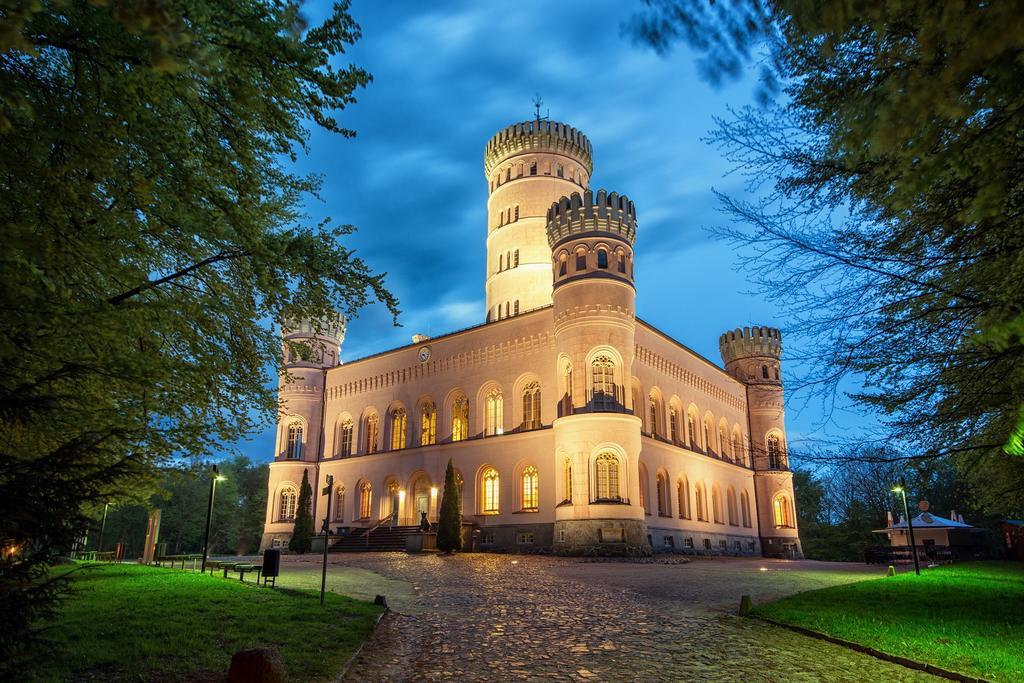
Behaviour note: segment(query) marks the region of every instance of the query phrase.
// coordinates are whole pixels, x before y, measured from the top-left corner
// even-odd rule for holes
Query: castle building
[[[719,340],[724,370],[635,316],[634,267],[637,212],[632,200],[615,192],[591,191],[592,149],[588,138],[571,126],[539,119],[505,127],[485,145],[484,166],[488,187],[486,321],[478,326],[433,338],[415,337],[412,344],[341,365],[339,354],[345,323],[297,324],[283,331],[289,377],[280,380],[283,409],[271,471],[263,547],[280,544],[290,538],[303,471],[309,473],[318,528],[327,508],[324,483],[333,475],[330,529],[373,527],[386,518],[404,526],[437,519],[446,464],[450,458],[457,472],[464,523],[471,523],[483,547],[595,552],[633,546],[729,554],[799,556],[792,478],[787,463],[780,362],[781,332],[769,327],[747,327],[722,333]],[[291,340],[307,343],[316,353],[288,356]]]

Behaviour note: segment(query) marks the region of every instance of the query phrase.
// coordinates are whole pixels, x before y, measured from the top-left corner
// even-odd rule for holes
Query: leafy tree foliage
[[[308,478],[308,470],[303,470],[303,477],[297,502],[293,533],[289,541],[289,549],[294,552],[302,554],[310,550],[313,535],[315,531],[311,505],[312,501],[312,490]]]
[[[442,494],[437,536],[437,546],[439,550],[447,553],[462,550],[462,536],[461,529],[462,523],[460,499],[453,466],[451,459],[449,459],[446,471],[444,488]]]
[[[183,0],[141,2],[0,1],[0,7],[0,218],[4,244],[0,262],[0,545],[18,550],[0,556],[0,662],[25,640],[30,624],[50,607],[56,587],[45,580],[48,566],[106,501],[132,502],[147,498],[158,476],[154,466],[173,457],[204,457],[223,450],[275,414],[278,406],[266,368],[281,365],[277,324],[294,317],[320,320],[338,310],[350,315],[374,297],[398,312],[381,279],[340,243],[351,228],[327,222],[311,227],[298,207],[318,190],[319,178],[296,175],[285,164],[305,148],[310,123],[343,136],[353,135],[334,117],[371,78],[356,66],[337,66],[341,55],[360,33],[341,1],[320,26],[305,27],[295,2]]]
[[[884,417],[891,458],[952,460],[980,503],[992,512],[1024,513],[1024,272],[1024,88],[1024,10],[1019,3],[911,0],[897,3],[850,3],[843,0],[758,0],[710,5],[699,0],[651,0],[630,26],[634,36],[662,51],[681,39],[702,51],[704,70],[728,78],[754,59],[763,65],[765,93],[781,94],[783,103],[742,110],[719,122],[710,138],[749,180],[754,199],[723,198],[724,208],[740,225],[721,232],[747,249],[744,269],[792,313],[792,332],[817,360],[805,382],[826,397],[835,397],[840,382],[852,372],[867,380],[855,399]]]

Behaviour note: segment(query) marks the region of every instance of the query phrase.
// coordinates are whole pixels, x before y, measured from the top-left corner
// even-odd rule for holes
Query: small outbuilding
[[[1002,537],[1005,546],[1007,559],[1020,561],[1024,561],[1024,520],[1015,520],[1005,519],[999,521],[996,526]]]
[[[949,513],[951,518],[946,518],[927,512],[923,512],[912,519],[915,542],[920,552],[929,560],[950,560],[970,558],[976,553],[979,537],[985,531],[964,522],[963,517],[954,512]],[[890,524],[884,529],[875,530],[874,533],[883,533],[887,535],[891,547],[909,549],[910,541],[907,522],[901,514],[898,522],[893,523],[890,515]]]

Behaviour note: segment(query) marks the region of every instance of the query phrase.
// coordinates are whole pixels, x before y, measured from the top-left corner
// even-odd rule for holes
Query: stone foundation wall
[[[756,556],[762,556],[762,547],[759,538],[748,535],[650,527],[646,531],[650,543],[655,552],[693,552],[699,554]]]
[[[623,546],[648,547],[645,525],[640,520],[617,519],[591,519],[589,520],[559,520],[554,523],[554,547],[556,551],[571,551],[575,549],[592,548],[606,546],[612,549]]]

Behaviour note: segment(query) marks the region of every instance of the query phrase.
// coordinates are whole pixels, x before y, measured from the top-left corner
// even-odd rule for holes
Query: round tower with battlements
[[[321,431],[325,370],[340,364],[340,348],[345,336],[345,319],[341,314],[316,324],[307,320],[286,322],[282,327],[282,349],[285,371],[279,378],[279,398],[281,406],[276,453],[276,460],[303,461],[316,461],[319,456],[320,440],[316,437]]]
[[[782,336],[780,330],[769,327],[746,327],[721,334],[719,342],[721,355],[727,372],[746,386],[750,446],[762,550],[766,556],[795,557],[801,555],[796,520],[792,475],[789,469],[784,418],[784,405],[780,361],[782,346]]]
[[[545,234],[547,210],[558,198],[588,189],[593,166],[591,143],[579,130],[565,124],[546,120],[536,119],[509,126],[492,137],[485,147],[484,167],[489,189],[486,292],[487,320],[492,321],[551,304],[552,283],[548,272],[550,253]]]
[[[559,382],[559,412],[553,424],[559,504],[556,508],[554,538],[555,548],[565,551],[621,545],[647,548],[645,513],[640,500],[639,461],[641,445],[641,419],[634,415],[630,386],[635,345],[635,289],[633,277],[633,248],[636,232],[636,207],[627,197],[602,190],[595,194],[589,190],[562,197],[546,211],[546,231],[552,274],[553,318]]]

